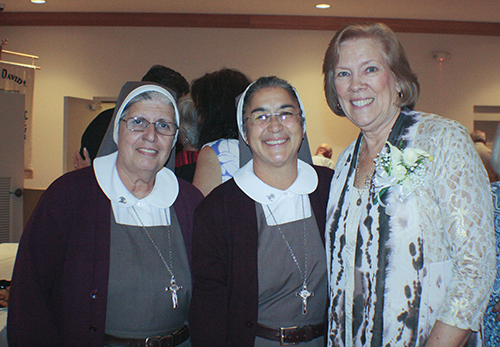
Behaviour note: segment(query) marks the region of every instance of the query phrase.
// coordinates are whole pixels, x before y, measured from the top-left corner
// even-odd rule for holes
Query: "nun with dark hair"
[[[324,231],[328,192],[333,170],[323,167],[312,167],[311,157],[305,136],[305,116],[302,104],[294,88],[285,81],[275,77],[262,77],[248,87],[239,100],[237,111],[237,117],[240,134],[245,143],[240,145],[241,159],[250,148],[252,159],[236,172],[233,178],[214,189],[204,200],[196,211],[193,235],[193,258],[192,267],[194,284],[190,315],[193,346],[278,346],[282,344],[297,344],[301,346],[324,346],[324,324],[327,296],[326,261],[324,247]]]
[[[55,181],[42,196],[22,235],[13,275],[9,304],[8,327],[9,344],[13,346],[161,346],[168,340],[171,346],[189,346],[188,311],[192,287],[189,263],[191,251],[191,234],[194,209],[202,197],[199,191],[187,182],[177,179],[173,172],[164,166],[172,151],[178,132],[179,116],[174,95],[165,87],[149,82],[127,82],[122,89],[111,125],[113,135],[104,139],[105,154],[96,158],[93,166],[67,173]]]

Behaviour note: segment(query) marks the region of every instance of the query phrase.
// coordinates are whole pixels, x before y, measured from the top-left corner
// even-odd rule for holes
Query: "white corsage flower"
[[[375,160],[375,168],[376,174],[374,180],[374,184],[378,192],[374,200],[375,205],[379,201],[381,203],[381,197],[391,188],[393,199],[388,199],[388,203],[386,207],[386,211],[389,216],[396,212],[398,203],[403,202],[409,198],[423,181],[426,167],[429,162],[433,159],[431,155],[424,150],[413,148],[406,148],[402,151],[388,142],[387,142],[383,151]]]

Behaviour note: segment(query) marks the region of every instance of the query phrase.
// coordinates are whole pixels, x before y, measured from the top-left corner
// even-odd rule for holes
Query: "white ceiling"
[[[468,21],[483,22],[500,22],[500,0],[249,0],[245,1],[237,0],[96,0],[47,0],[47,3],[42,5],[30,3],[30,0],[0,0],[5,6],[5,12],[122,12],[150,12],[183,13],[238,14],[253,14],[325,16],[383,18]],[[315,4],[323,2],[329,3],[332,8],[324,10],[315,9]]]

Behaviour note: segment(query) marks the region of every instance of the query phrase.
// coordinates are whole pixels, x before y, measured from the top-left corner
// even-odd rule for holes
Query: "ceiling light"
[[[318,4],[317,3],[316,8],[321,9],[327,9],[331,7],[329,4]]]
[[[31,0],[31,3],[38,4],[42,4],[46,3],[46,0]]]
[[[433,51],[435,52],[431,52],[431,57],[440,63],[442,63],[451,59],[451,55],[449,52],[443,51]]]

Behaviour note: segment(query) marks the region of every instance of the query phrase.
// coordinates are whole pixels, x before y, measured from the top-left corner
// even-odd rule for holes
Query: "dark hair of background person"
[[[220,139],[238,139],[238,129],[236,119],[236,97],[242,93],[250,83],[249,79],[242,73],[233,69],[223,69],[215,72],[208,73],[192,82],[191,87],[191,96],[196,105],[200,119],[200,124],[198,142],[198,148],[201,148],[206,143]]]
[[[382,53],[386,60],[387,65],[394,75],[398,89],[403,95],[396,102],[397,107],[406,107],[413,109],[418,99],[420,92],[420,85],[416,75],[411,68],[403,48],[394,32],[387,25],[380,23],[361,23],[347,26],[337,32],[332,39],[326,52],[323,65],[324,83],[325,94],[329,106],[335,114],[342,116],[346,116],[340,106],[337,93],[335,87],[335,70],[339,61],[340,51],[341,44],[347,41],[359,39],[371,39],[380,44]]]
[[[84,159],[83,148],[87,148],[91,162],[94,160],[97,155],[100,145],[106,133],[109,124],[112,118],[114,112],[114,108],[111,108],[100,113],[87,127],[82,136],[81,141],[80,155]],[[189,93],[189,84],[185,78],[178,72],[162,65],[153,65],[140,81],[154,82],[169,88],[176,93],[177,100],[184,95]]]
[[[154,82],[167,87],[174,91],[178,100],[183,96],[189,93],[190,89],[189,84],[185,78],[181,74],[174,70],[169,68],[162,65],[153,65],[148,71],[141,80],[142,81]]]

